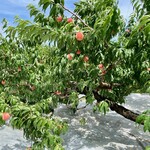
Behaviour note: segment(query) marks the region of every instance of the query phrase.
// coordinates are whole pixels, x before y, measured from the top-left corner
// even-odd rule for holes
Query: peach
[[[59,16],[56,18],[57,22],[61,22],[63,19],[63,17],[61,16]]]
[[[6,83],[5,80],[2,80],[1,83],[3,85],[7,84]]]
[[[68,18],[67,21],[69,23],[73,22],[75,21],[71,18]]]
[[[99,64],[98,66],[101,71],[104,67],[103,64]]]
[[[70,54],[67,55],[68,60],[72,60],[73,58],[74,57]]]
[[[88,62],[89,61],[89,57],[88,56],[84,56],[83,60],[84,58],[84,62]]]
[[[10,116],[10,114],[6,112],[5,111],[2,115],[2,120],[6,121],[9,120]]]
[[[78,50],[77,49],[76,54],[80,55],[78,54],[81,54],[81,52],[82,51]]]
[[[76,38],[78,41],[82,41],[84,38],[84,34],[81,32],[77,32],[76,34]]]

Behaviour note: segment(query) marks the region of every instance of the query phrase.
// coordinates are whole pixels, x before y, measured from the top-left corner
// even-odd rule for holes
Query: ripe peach
[[[9,120],[10,116],[10,114],[6,112],[5,111],[2,115],[2,120],[6,121]]]
[[[84,62],[88,62],[89,61],[89,57],[88,56],[84,56],[83,60],[84,58]]]
[[[6,83],[5,80],[2,80],[1,83],[3,85],[7,84]]]
[[[73,22],[75,21],[71,18],[68,18],[67,21],[69,23]]]
[[[67,55],[68,60],[72,60],[73,58],[74,57],[70,54]]]
[[[78,41],[82,41],[84,38],[84,34],[81,32],[77,32],[76,34],[76,38]]]
[[[99,64],[98,66],[101,71],[104,67],[103,64]]]
[[[78,54],[81,54],[81,52],[82,51],[78,50],[77,49],[76,54],[80,55]]]
[[[63,17],[61,16],[59,16],[56,18],[57,22],[61,22],[63,19]]]

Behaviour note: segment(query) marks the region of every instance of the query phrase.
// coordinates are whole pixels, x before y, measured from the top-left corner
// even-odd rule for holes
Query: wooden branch
[[[132,121],[136,122],[137,117],[141,114],[139,114],[134,112],[116,103],[112,102],[110,104],[110,108],[111,110],[116,112],[121,115],[127,119],[131,120]],[[144,125],[144,123],[141,124]]]
[[[110,108],[111,110],[116,112],[126,118],[132,121],[136,122],[137,117],[141,114],[139,114],[134,112],[116,103],[111,100],[108,99],[110,98],[103,97],[100,95],[95,91],[93,91],[94,96],[97,101],[100,102],[104,100],[105,100],[110,104]],[[144,123],[140,123],[143,125],[144,125]]]
[[[117,83],[111,83],[101,82],[100,85],[95,89],[98,91],[102,89],[113,89],[111,88],[116,87],[123,86],[121,84]]]

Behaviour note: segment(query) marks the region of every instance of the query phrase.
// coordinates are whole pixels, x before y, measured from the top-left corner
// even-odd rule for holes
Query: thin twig
[[[78,15],[67,8],[63,5],[61,4],[59,4],[62,8],[70,13],[80,20],[83,24],[92,30],[94,29],[92,28],[81,19]]]

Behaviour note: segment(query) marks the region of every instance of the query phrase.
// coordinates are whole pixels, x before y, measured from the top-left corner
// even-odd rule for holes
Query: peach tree
[[[1,114],[0,123],[2,125],[10,118],[10,123],[13,128],[22,129],[26,138],[33,141],[32,149],[42,149],[47,148],[56,150],[63,149],[62,142],[60,135],[66,132],[67,128],[67,123],[54,115],[55,110],[59,104],[65,104],[69,106],[73,112],[76,112],[79,101],[78,95],[84,93],[87,105],[92,105],[93,109],[93,111],[98,111],[105,114],[109,109],[118,113],[126,118],[143,125],[145,131],[150,131],[150,110],[146,110],[142,114],[138,114],[122,106],[125,101],[124,97],[133,92],[144,93],[150,93],[150,25],[149,4],[146,0],[138,3],[136,0],[132,0],[134,11],[127,24],[121,15],[118,7],[118,3],[114,0],[83,0],[76,2],[74,11],[66,8],[64,0],[39,0],[39,9],[32,5],[28,5],[30,15],[33,19],[32,21],[20,19],[19,17],[15,17],[16,26],[9,26],[4,18],[3,22],[3,26],[6,36],[0,36],[0,78],[1,82],[0,89],[0,116]],[[71,17],[65,16],[66,12],[70,13]],[[96,100],[98,102],[94,105],[91,104]]]

